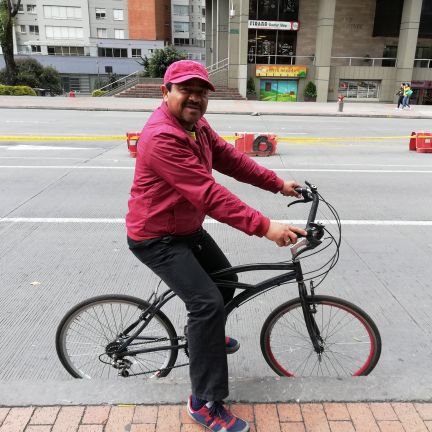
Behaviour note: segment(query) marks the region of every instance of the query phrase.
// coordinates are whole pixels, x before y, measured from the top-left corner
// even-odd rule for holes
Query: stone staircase
[[[144,84],[140,83],[121,92],[115,95],[115,97],[143,98],[161,98],[161,92],[159,84]],[[222,86],[216,86],[216,92],[209,92],[209,98],[212,99],[235,100],[242,100],[244,99],[239,93],[237,89],[230,88]]]

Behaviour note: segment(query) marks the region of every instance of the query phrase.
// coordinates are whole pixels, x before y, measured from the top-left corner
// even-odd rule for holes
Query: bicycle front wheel
[[[144,377],[162,377],[168,375],[177,358],[178,352],[175,348],[178,344],[177,336],[174,328],[170,321],[161,311],[157,312],[148,325],[134,341],[129,345],[128,350],[151,349],[156,347],[157,351],[122,356],[120,362],[115,362],[109,352],[123,341],[125,336],[120,336],[125,329],[139,318],[142,311],[148,308],[149,303],[141,299],[124,295],[105,295],[88,299],[72,308],[64,317],[58,327],[56,335],[56,348],[60,361],[68,372],[75,378],[102,378],[107,379],[119,377],[119,372],[123,370],[123,376],[138,374]]]
[[[281,305],[269,315],[262,327],[260,340],[262,353],[269,366],[280,376],[324,376],[335,377],[368,375],[376,365],[379,359],[381,351],[381,338],[377,327],[373,321],[363,310],[351,303],[335,297],[315,295],[313,303],[317,311],[313,316],[321,334],[323,353],[316,353],[307,330],[302,308],[299,297]]]

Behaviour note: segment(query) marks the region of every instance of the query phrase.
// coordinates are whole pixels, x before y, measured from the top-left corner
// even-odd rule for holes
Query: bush
[[[31,87],[27,86],[13,86],[1,85],[0,83],[0,95],[5,95],[24,96],[22,95],[36,96],[36,93]]]
[[[316,86],[313,82],[309,81],[304,90],[304,96],[307,97],[312,97],[312,98],[317,96],[317,91]]]
[[[92,95],[94,97],[99,97],[105,95],[107,92],[103,90],[98,89],[94,89],[96,90],[93,90]]]
[[[256,92],[255,86],[255,82],[253,78],[251,77],[249,77],[247,81],[247,93],[251,94],[255,94]]]

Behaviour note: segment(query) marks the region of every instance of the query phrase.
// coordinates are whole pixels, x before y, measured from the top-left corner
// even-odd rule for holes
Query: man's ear
[[[168,90],[166,86],[162,84],[160,88],[163,96],[163,100],[166,102],[168,98]]]

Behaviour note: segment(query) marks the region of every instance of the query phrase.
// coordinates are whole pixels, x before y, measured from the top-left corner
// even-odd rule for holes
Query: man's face
[[[205,114],[208,103],[208,93],[209,89],[204,81],[195,78],[178,84],[172,84],[171,91],[169,91],[164,84],[161,88],[163,93],[163,98],[172,114],[178,119],[182,126],[189,130],[192,130],[197,121]]]

